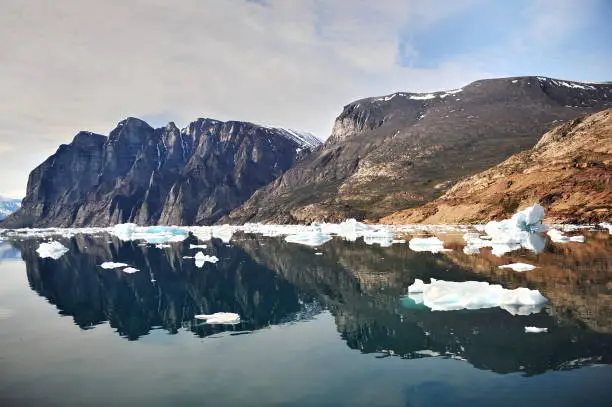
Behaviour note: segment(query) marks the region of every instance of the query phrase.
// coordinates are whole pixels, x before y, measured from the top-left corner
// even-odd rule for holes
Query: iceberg
[[[218,312],[213,314],[203,314],[195,315],[195,318],[201,320],[205,320],[207,324],[230,324],[232,325],[240,323],[240,317],[237,313],[222,312]]]
[[[450,249],[445,249],[442,242],[439,238],[435,237],[429,237],[427,238],[414,238],[409,241],[409,248],[414,251],[419,252],[426,252],[437,253],[445,251],[450,251]]]
[[[525,328],[525,332],[528,333],[544,333],[548,331],[548,328],[543,328],[531,326],[526,326]]]
[[[131,274],[135,273],[139,271],[140,270],[133,267],[127,267],[122,270],[124,273]]]
[[[189,248],[192,249],[206,249],[207,247],[207,245],[205,244],[198,245],[194,244],[190,244]]]
[[[536,266],[531,265],[524,263],[514,263],[510,264],[498,266],[498,268],[503,269],[507,269],[505,268],[511,269],[518,272],[530,271],[536,268]]]
[[[194,257],[196,267],[201,268],[203,267],[206,262],[215,263],[219,261],[219,259],[215,256],[204,255],[204,253],[202,252],[198,252]]]
[[[467,281],[463,283],[432,279],[428,285],[419,279],[415,279],[415,283],[408,287],[408,294],[415,302],[420,301],[433,311],[444,311],[466,309],[476,309],[498,307],[502,308],[511,313],[523,315],[539,311],[548,300],[537,290],[531,290],[527,288],[505,289],[500,285],[490,284],[486,282]]]
[[[128,264],[124,263],[116,262],[105,262],[100,265],[103,269],[113,269],[117,268],[128,267]]]
[[[63,256],[66,252],[70,251],[60,243],[56,241],[52,241],[45,243],[41,243],[39,247],[36,251],[41,258],[50,258],[56,260]]]
[[[328,234],[322,233],[320,227],[316,226],[313,231],[307,231],[300,233],[289,235],[285,237],[285,241],[292,243],[300,244],[314,247],[319,246],[327,242],[333,238]]]
[[[139,227],[137,224],[129,223],[115,225],[109,232],[114,235],[122,241],[126,241],[143,240],[150,244],[162,244],[172,242],[180,242],[184,240],[188,237],[188,233],[184,228],[173,226],[159,226]]]
[[[518,249],[523,248],[539,253],[545,248],[546,240],[539,234],[547,231],[547,227],[540,222],[545,216],[544,210],[540,205],[536,204],[518,212],[509,219],[501,221],[491,221],[484,226],[484,231],[488,238],[487,240],[473,233],[468,233],[463,236],[467,244],[463,251],[467,254],[475,254],[479,252],[480,248],[487,247],[491,247],[494,255],[499,256]]]

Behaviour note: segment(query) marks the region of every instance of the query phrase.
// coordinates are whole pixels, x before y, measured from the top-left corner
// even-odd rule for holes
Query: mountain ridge
[[[558,124],[585,113],[592,113],[612,106],[612,83],[592,84],[533,76],[478,80],[458,89],[426,93],[397,92],[390,95],[360,99],[345,105],[334,124],[332,133],[322,147],[270,184],[255,192],[251,198],[219,221],[233,223],[257,222],[278,223],[309,223],[315,221],[340,221],[346,218],[377,219],[404,208],[419,206],[440,196],[456,181],[497,164],[513,154],[533,146],[542,134]]]
[[[180,131],[172,121],[164,127],[154,128],[141,119],[129,117],[119,122],[107,136],[85,131],[77,133],[70,144],[62,144],[53,155],[31,172],[22,209],[2,222],[4,227],[47,226],[104,226],[117,223],[133,222],[143,224],[182,224],[211,223],[249,197],[255,189],[268,183],[289,168],[317,143],[316,139],[285,130],[262,127],[249,122],[228,121],[200,118]]]
[[[548,221],[559,222],[597,223],[612,220],[612,108],[600,112],[576,118],[545,133],[535,146],[512,156],[498,165],[460,181],[441,197],[420,207],[400,211],[382,219],[382,223],[464,223],[481,222],[504,217],[518,208],[538,202],[545,207]]]

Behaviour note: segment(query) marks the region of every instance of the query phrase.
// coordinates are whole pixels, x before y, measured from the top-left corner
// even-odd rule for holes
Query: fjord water
[[[608,232],[585,232],[586,243],[547,243],[541,254],[521,249],[497,258],[486,247],[473,256],[463,253],[460,238],[442,237],[450,251],[440,253],[414,252],[405,244],[382,247],[336,238],[317,248],[288,243],[281,238],[237,234],[228,245],[214,238],[206,249],[189,249],[189,245],[199,243],[193,237],[164,249],[136,242],[122,242],[109,235],[56,238],[70,250],[58,260],[39,258],[35,251],[41,241],[29,239],[0,243],[0,406],[83,405],[339,406],[343,405],[394,406],[532,406],[609,405],[609,386],[612,372],[612,242]],[[521,286],[539,290],[551,301],[534,315],[514,315],[500,308],[434,312],[406,298],[407,288],[417,277],[428,281],[430,277],[453,281],[486,281],[512,288]],[[233,311],[242,317],[238,325],[207,325],[193,318],[195,314]],[[140,270],[132,274],[99,268],[104,261],[124,262]],[[220,258],[198,269],[191,258],[199,250]],[[523,274],[497,266],[521,261],[538,267]],[[547,333],[524,333],[526,325],[549,328]]]

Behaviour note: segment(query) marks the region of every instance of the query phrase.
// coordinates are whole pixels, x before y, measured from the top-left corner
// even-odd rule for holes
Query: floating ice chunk
[[[511,269],[518,272],[530,271],[536,268],[536,266],[531,265],[524,263],[514,263],[510,264],[504,265],[497,267],[501,269],[507,269],[505,268]]]
[[[211,314],[203,314],[195,315],[195,318],[201,320],[205,320],[207,324],[230,324],[232,325],[240,323],[240,317],[237,313],[221,312]]]
[[[543,328],[531,326],[526,326],[525,328],[525,332],[528,333],[544,333],[548,331],[548,328]]]
[[[418,279],[408,289],[410,299],[415,294],[421,295],[423,304],[434,311],[443,311],[465,309],[474,309],[500,307],[512,313],[520,311],[525,305],[530,312],[537,312],[547,300],[538,290],[531,290],[527,288],[505,289],[500,285],[492,285],[486,282],[467,281],[463,282],[454,282],[432,279],[429,285]]]
[[[438,352],[432,350],[426,349],[422,349],[424,350],[420,350],[413,352],[416,354],[423,356],[429,356],[434,357],[441,356],[442,354]]]
[[[158,243],[160,244],[156,244],[155,247],[159,249],[169,248],[172,247],[171,245],[163,243]]]
[[[579,235],[575,236],[568,236],[564,235],[561,231],[554,229],[552,229],[547,232],[547,234],[551,239],[554,243],[558,243],[575,242],[583,243],[585,240],[584,236]]]
[[[207,245],[203,244],[202,245],[198,245],[190,244],[190,249],[206,249],[207,247]]]
[[[130,241],[138,226],[132,223],[127,223],[123,224],[119,224],[114,226],[111,233],[123,241]]]
[[[425,290],[427,285],[425,284],[423,280],[419,279],[415,279],[414,283],[408,287],[408,293],[423,293]]]
[[[119,262],[105,262],[100,265],[103,269],[112,269],[124,267],[128,267],[128,264]]]
[[[232,226],[228,225],[221,225],[219,226],[214,226],[212,229],[212,237],[220,239],[225,243],[229,243],[234,233],[234,229]]]
[[[131,274],[135,273],[139,271],[140,270],[133,267],[127,267],[122,270],[124,273]]]
[[[123,241],[128,241],[143,240],[151,244],[161,244],[169,242],[180,242],[186,239],[188,235],[187,231],[180,227],[172,226],[161,226],[139,227],[138,225],[130,223],[115,225],[109,232]]]
[[[487,247],[488,246],[493,248],[493,254],[500,256],[507,252],[515,250],[521,247],[531,250],[537,253],[541,252],[545,246],[545,240],[538,234],[546,231],[547,227],[540,222],[545,216],[544,210],[539,204],[526,208],[518,212],[509,219],[501,221],[492,221],[486,224],[484,228],[485,233],[492,238],[488,245],[484,243],[484,239],[477,239],[472,237],[466,240],[469,246]]]
[[[39,247],[36,251],[41,258],[50,258],[56,260],[63,256],[66,252],[70,251],[60,243],[56,241],[52,241],[47,243],[41,243]]]
[[[301,244],[314,247],[319,246],[327,242],[333,238],[330,235],[319,232],[321,231],[316,231],[309,232],[305,232],[286,236],[284,240],[290,243],[294,243]]]
[[[406,240],[404,239],[394,239],[390,242],[393,244],[402,244],[406,243]]]
[[[425,252],[438,253],[444,251],[450,251],[450,249],[444,249],[443,243],[439,238],[435,237],[429,237],[427,238],[414,238],[409,241],[409,248],[414,251],[419,252]]]
[[[216,256],[212,256],[206,255],[205,256],[203,252],[199,252],[194,256],[196,268],[197,267],[199,268],[203,267],[206,262],[215,263],[217,263],[219,260]]]
[[[369,230],[364,232],[363,236],[364,244],[371,245],[376,244],[382,247],[387,247],[391,246],[395,235],[391,230],[385,229],[380,229],[378,230]]]

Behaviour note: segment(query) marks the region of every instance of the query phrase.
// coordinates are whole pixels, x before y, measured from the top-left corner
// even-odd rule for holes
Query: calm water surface
[[[198,243],[195,237],[162,249],[136,242],[122,242],[107,235],[56,238],[71,250],[58,260],[40,259],[34,251],[41,241],[33,239],[0,242],[0,406],[208,405],[213,406],[456,406],[609,406],[612,365],[612,240],[607,232],[586,232],[586,243],[547,244],[539,255],[522,249],[497,258],[486,248],[477,255],[463,254],[461,235],[440,236],[453,251],[436,254],[411,251],[406,243],[384,248],[335,239],[316,249],[286,242],[282,239],[236,234],[229,245],[214,238],[202,252],[217,256],[221,261],[196,269],[189,245]],[[464,311],[432,312],[405,299],[407,288],[417,277],[428,281],[430,277],[456,281],[477,280],[501,284],[508,289],[521,286],[539,289],[550,301],[539,313],[517,317],[499,308]],[[235,326],[210,326],[194,319],[195,313],[237,312],[243,321]],[[133,274],[98,267],[104,261],[121,261],[141,270]],[[496,266],[520,261],[539,266],[533,271],[519,273]],[[548,334],[525,334],[524,326],[548,327]]]

